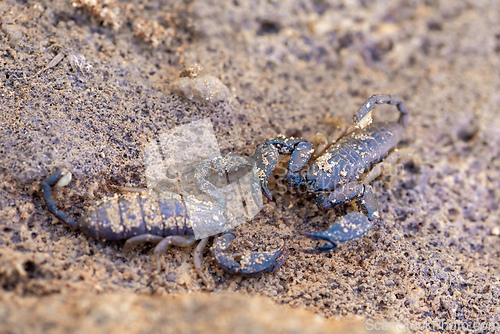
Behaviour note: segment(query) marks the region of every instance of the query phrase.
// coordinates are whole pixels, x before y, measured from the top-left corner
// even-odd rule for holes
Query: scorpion
[[[202,254],[210,236],[220,235],[214,241],[212,252],[218,265],[230,274],[239,274],[246,277],[254,277],[277,270],[285,261],[288,255],[288,249],[284,246],[276,251],[243,255],[239,263],[226,252],[236,235],[230,231],[226,209],[227,201],[223,192],[207,180],[210,171],[229,173],[249,165],[248,160],[233,153],[208,159],[199,164],[194,175],[196,186],[215,201],[203,201],[191,196],[174,197],[166,193],[157,199],[146,192],[140,192],[120,194],[106,199],[76,219],[58,209],[52,197],[51,190],[52,186],[63,186],[70,182],[67,178],[68,172],[64,170],[55,172],[42,182],[43,197],[49,211],[62,222],[73,228],[78,228],[86,235],[91,238],[111,241],[126,240],[123,249],[124,254],[144,243],[156,244],[154,251],[159,264],[160,255],[166,252],[170,246],[187,247],[192,246],[198,239],[200,241],[194,252],[195,270],[207,286],[212,286],[202,272]],[[255,175],[255,191],[259,191],[258,180]]]
[[[305,187],[309,193],[314,194],[319,208],[325,210],[350,201],[355,208],[359,209],[359,203],[365,212],[353,211],[337,219],[329,230],[318,232],[305,232],[306,236],[312,239],[325,241],[326,245],[313,249],[302,249],[303,252],[316,254],[330,251],[336,249],[340,243],[362,236],[372,228],[380,216],[377,202],[369,184],[381,174],[385,168],[392,168],[398,159],[411,155],[411,149],[394,149],[401,139],[408,120],[408,113],[406,105],[399,96],[380,94],[375,94],[369,98],[355,114],[353,125],[343,131],[329,147],[301,173],[302,169],[308,164],[314,151],[311,142],[301,138],[287,137],[280,135],[258,146],[254,155],[262,193],[271,201],[272,196],[268,188],[267,180],[277,165],[279,155],[291,155],[284,180],[292,187]],[[399,118],[397,122],[384,122],[372,123],[372,110],[376,104],[384,104],[395,105],[399,111]]]

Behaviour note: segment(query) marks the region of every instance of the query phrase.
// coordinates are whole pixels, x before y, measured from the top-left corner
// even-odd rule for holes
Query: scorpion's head
[[[335,188],[339,182],[337,175],[331,173],[320,168],[317,163],[312,163],[308,170],[305,177],[306,181],[307,191],[311,193],[316,193],[320,191],[329,191],[335,189]]]

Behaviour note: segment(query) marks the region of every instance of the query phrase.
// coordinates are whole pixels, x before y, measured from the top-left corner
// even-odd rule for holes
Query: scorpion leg
[[[230,274],[239,274],[245,277],[255,277],[265,273],[276,271],[285,261],[289,253],[288,249],[284,246],[278,250],[273,252],[256,253],[252,253],[248,255],[242,255],[239,263],[234,260],[233,256],[225,254],[225,252],[229,247],[235,236],[233,233],[227,233],[221,236],[220,236],[214,241],[213,252],[216,261],[220,267]]]
[[[139,246],[140,245],[147,243],[157,244],[162,241],[164,237],[156,235],[148,234],[141,234],[143,235],[138,235],[130,238],[126,240],[126,241],[123,248],[123,254],[127,254],[133,249]]]
[[[179,236],[177,235],[165,237],[149,234],[143,234],[127,239],[123,249],[123,253],[126,254],[134,248],[142,244],[149,242],[157,245],[155,248],[156,259],[159,266],[158,270],[161,270],[160,265],[160,255],[166,252],[170,246],[187,247],[191,246],[197,241],[191,236]],[[195,268],[199,276],[200,276],[207,286],[212,286],[204,274],[202,268],[202,253],[208,242],[208,238],[206,238],[201,240],[195,250],[194,255]]]
[[[183,247],[189,247],[193,245],[196,241],[194,236],[171,235],[164,238],[159,242],[155,248],[154,252],[157,258],[162,254],[166,253],[168,249],[172,246]]]
[[[188,247],[193,245],[196,240],[194,236],[173,235],[165,237],[149,234],[142,234],[130,238],[126,240],[123,250],[123,253],[126,254],[136,247],[145,243],[152,243],[156,245],[154,252],[158,260],[160,255],[167,252],[168,248],[171,246],[184,247]]]
[[[346,119],[342,117],[335,117],[324,120],[329,123],[334,123],[335,127],[334,131],[327,136],[321,133],[316,133],[313,139],[319,143],[319,144],[315,149],[312,159],[315,160],[323,154],[329,147],[335,143],[340,139],[345,136],[349,127],[348,127]]]
[[[373,167],[371,171],[364,176],[363,181],[365,184],[369,184],[379,176],[386,170],[390,170],[390,179],[389,183],[392,185],[393,181],[393,177],[396,172],[396,164],[400,159],[404,159],[413,158],[419,162],[419,157],[414,155],[414,150],[410,148],[404,148],[402,149],[398,149],[389,154],[384,160]]]
[[[147,242],[157,244],[154,251],[160,270],[160,255],[166,253],[170,246],[184,247],[188,247],[193,245],[196,241],[195,237],[191,236],[173,235],[165,237],[149,234],[144,234],[135,236],[128,239],[125,243],[123,251],[126,254],[132,249],[138,246]]]
[[[201,239],[197,246],[195,250],[194,255],[195,268],[198,274],[202,279],[207,287],[212,288],[212,285],[208,280],[204,274],[202,268],[203,256],[203,252],[208,242],[208,238],[203,238],[205,239]]]
[[[286,178],[288,183],[293,186],[296,186],[304,183],[304,179],[299,172],[308,162],[311,156],[314,151],[311,143],[304,139],[298,138],[287,138],[283,136],[279,136],[273,139],[268,140],[263,144],[259,145],[255,151],[254,158],[257,168],[257,172],[260,179],[261,188],[264,195],[271,200],[272,196],[268,189],[267,180],[277,165],[279,154],[286,154],[291,156],[288,166],[288,170]]]
[[[385,104],[396,105],[400,113],[400,116],[397,122],[405,127],[407,126],[408,120],[408,113],[407,108],[405,103],[399,96],[393,95],[379,94],[375,94],[369,98],[357,112],[354,117],[354,123],[356,128],[364,128],[372,122],[371,113],[372,109],[374,108],[375,104]]]
[[[196,241],[195,236],[190,236],[172,235],[164,238],[157,244],[154,251],[156,259],[158,266],[158,271],[161,271],[161,263],[162,265],[161,256],[162,254],[166,253],[170,246],[184,247],[188,247],[193,245]]]

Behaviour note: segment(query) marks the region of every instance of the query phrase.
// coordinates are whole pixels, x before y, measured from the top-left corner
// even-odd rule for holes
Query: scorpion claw
[[[361,236],[367,232],[373,227],[373,223],[369,221],[368,217],[359,212],[352,212],[342,217],[336,221],[330,229],[320,232],[306,232],[305,235],[314,240],[324,240],[330,243],[329,244],[315,249],[302,249],[303,252],[311,254],[316,254],[330,251],[336,249],[338,243],[354,239]]]
[[[268,188],[267,180],[275,168],[278,161],[278,152],[277,148],[273,146],[266,143],[266,144],[259,145],[255,153],[254,158],[256,164],[257,172],[259,178],[262,191],[265,196],[270,200],[273,198]]]
[[[280,154],[286,154],[291,156],[289,162],[286,180],[293,186],[297,186],[305,181],[299,172],[307,164],[313,152],[312,144],[304,139],[292,137],[288,138],[281,135],[273,139],[267,140],[265,143],[258,146],[255,152],[254,157],[263,194],[270,200],[273,198],[267,187],[267,180],[277,165]]]
[[[261,188],[264,195],[267,199],[272,200],[272,196],[268,188],[267,187],[267,179],[264,184],[263,182],[261,185]]]
[[[265,273],[275,272],[285,261],[289,254],[288,249],[284,246],[278,250],[273,252],[256,253],[252,253],[248,255],[242,255],[240,263],[236,262],[231,255],[228,255],[224,253],[236,236],[232,233],[227,233],[215,239],[214,246],[214,257],[219,266],[227,272],[231,274],[239,274],[245,277],[255,277]]]

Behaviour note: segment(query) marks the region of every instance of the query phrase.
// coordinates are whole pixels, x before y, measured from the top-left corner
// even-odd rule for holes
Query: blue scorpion
[[[225,195],[215,186],[207,180],[211,172],[222,173],[230,173],[253,165],[248,158],[232,154],[210,158],[197,166],[194,177],[197,188],[214,200],[209,201],[200,200],[190,196],[173,196],[169,193],[157,198],[146,191],[121,194],[106,199],[88,210],[77,219],[67,215],[57,207],[52,197],[52,186],[69,183],[69,179],[61,183],[68,171],[57,171],[42,182],[43,197],[50,212],[68,226],[82,230],[88,237],[111,241],[126,240],[123,251],[127,253],[132,249],[144,243],[156,244],[154,252],[159,264],[161,254],[165,253],[170,246],[188,247],[200,240],[194,254],[195,269],[208,287],[212,285],[202,272],[202,254],[210,236],[218,235],[212,248],[214,257],[219,266],[229,273],[252,277],[277,270],[285,261],[289,253],[288,249],[284,246],[275,251],[243,255],[239,264],[227,250],[236,235],[230,231],[236,225],[229,221],[231,217],[227,214],[227,201]],[[257,197],[254,193],[259,191],[258,180],[255,176],[255,190],[252,190],[254,201]]]
[[[381,94],[377,94],[370,97],[354,116],[354,122],[324,153],[311,163],[305,172],[301,172],[310,160],[314,150],[311,143],[305,139],[281,136],[273,138],[258,146],[254,156],[263,194],[271,201],[272,195],[268,188],[267,181],[277,164],[279,155],[290,155],[285,181],[292,187],[306,187],[307,191],[315,195],[318,207],[325,210],[350,201],[355,205],[360,203],[366,214],[355,211],[347,214],[340,218],[326,231],[304,233],[313,240],[323,240],[328,243],[324,246],[303,251],[307,253],[322,253],[336,249],[339,243],[359,237],[369,231],[380,216],[377,203],[369,183],[379,176],[385,168],[390,168],[401,158],[412,154],[410,149],[394,150],[401,139],[408,120],[408,113],[406,105],[398,96]],[[395,105],[401,114],[397,122],[386,122],[372,123],[372,110],[376,104],[386,104]]]

